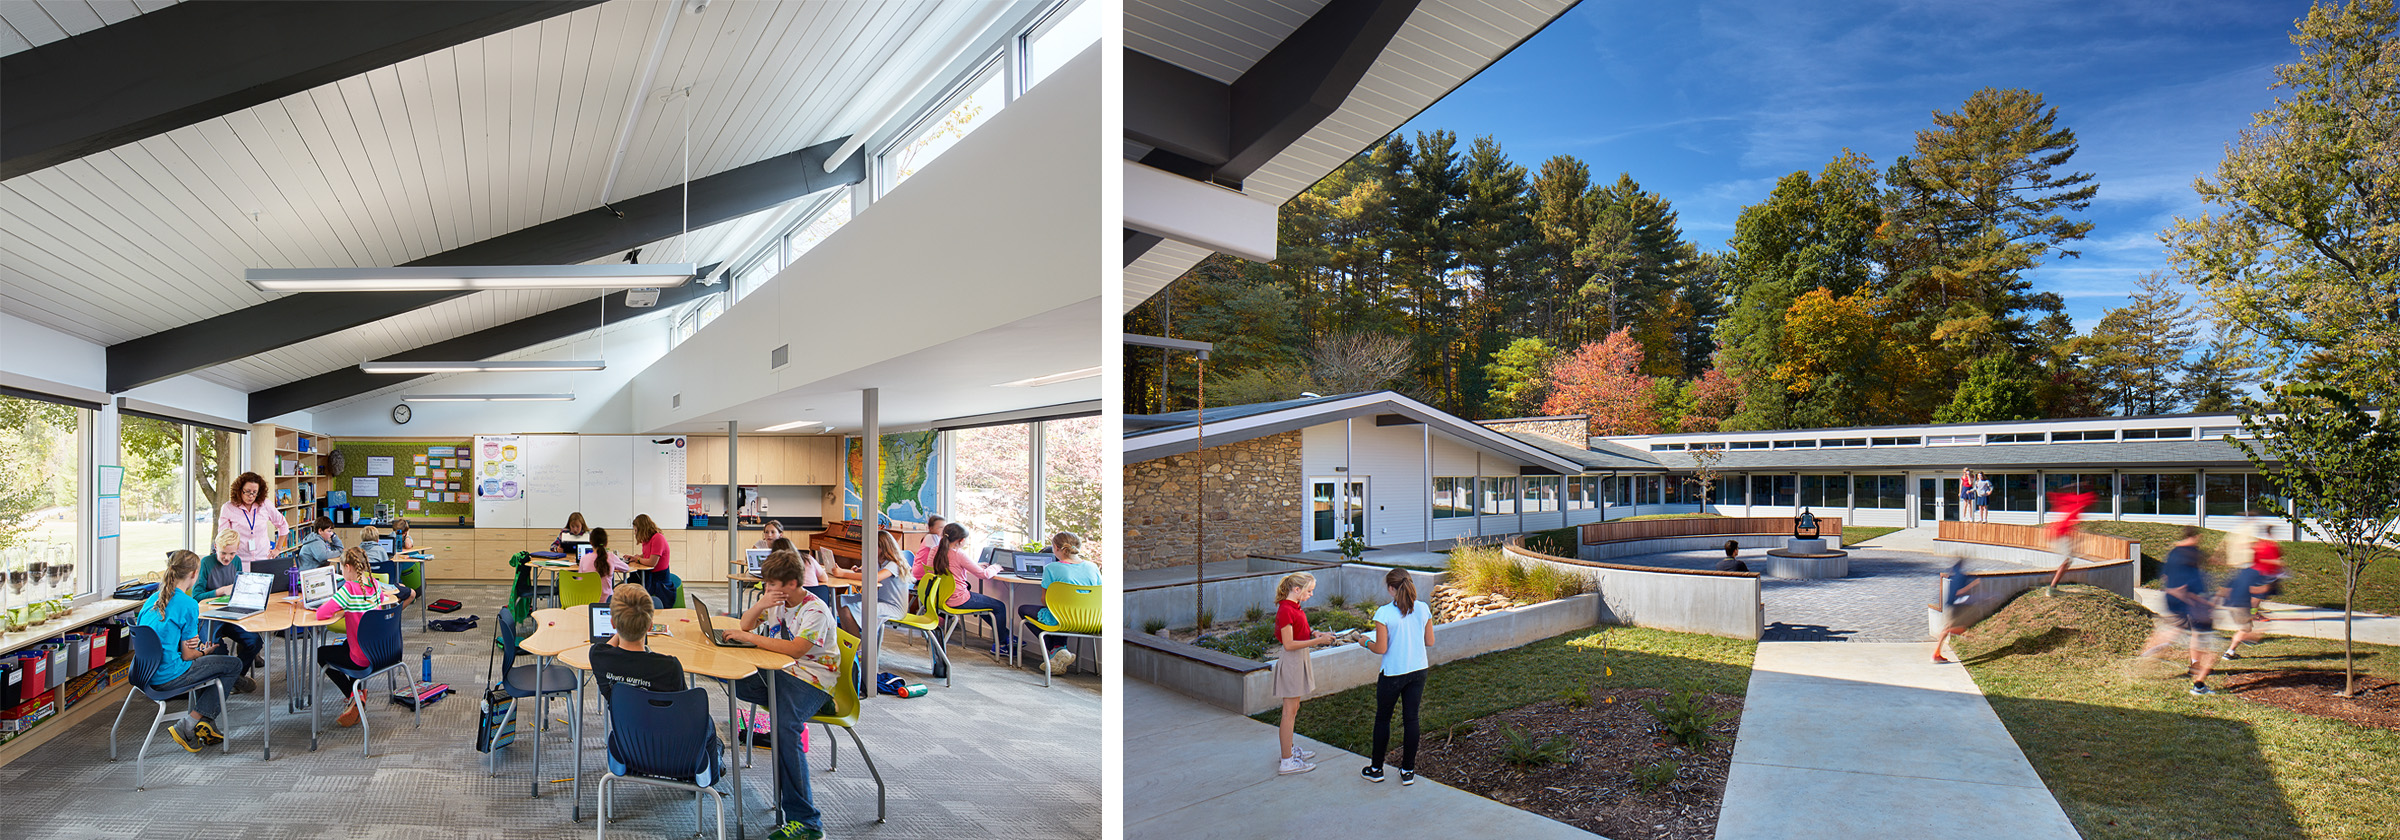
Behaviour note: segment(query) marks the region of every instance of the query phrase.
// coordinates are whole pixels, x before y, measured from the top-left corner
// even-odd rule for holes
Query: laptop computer
[[[756,648],[755,644],[726,638],[723,631],[713,628],[711,618],[711,612],[701,600],[696,597],[690,597],[702,633],[716,646],[742,648]]]
[[[261,612],[266,608],[269,596],[273,588],[273,575],[258,573],[243,573],[238,575],[229,606],[202,614],[200,618],[230,621],[239,620]]]
[[[302,604],[307,609],[316,609],[334,597],[338,573],[337,566],[321,566],[315,568],[304,570],[299,573]]]
[[[296,564],[296,558],[283,556],[254,561],[248,564],[250,573],[267,574],[270,579],[270,589],[280,589],[286,587],[290,581],[289,574]]]
[[[755,577],[761,573],[763,566],[763,562],[772,551],[771,549],[750,548],[745,550],[748,575]]]
[[[1013,552],[1013,570],[1017,576],[1038,579],[1042,577],[1044,567],[1056,560],[1056,556],[1048,553]]]

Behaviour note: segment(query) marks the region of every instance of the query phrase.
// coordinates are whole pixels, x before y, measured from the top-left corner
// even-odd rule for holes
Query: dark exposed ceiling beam
[[[115,393],[302,342],[473,293],[439,290],[435,292],[327,292],[294,294],[108,347],[108,388]],[[405,264],[410,266],[575,264],[601,258],[675,236],[683,230],[684,189],[679,185],[464,246]],[[858,182],[865,178],[865,155],[853,155],[833,173],[824,172],[823,163],[847,138],[838,139],[692,181],[690,187],[690,224],[696,229],[760,211],[824,189]]]
[[[624,305],[624,293],[612,292],[603,297],[605,312],[589,301],[559,308],[472,333],[381,358],[374,361],[477,361],[492,358],[597,328],[602,322],[615,323],[672,307],[724,289],[722,285],[704,286],[696,282],[661,290],[656,306],[636,309]],[[248,394],[248,420],[254,423],[287,413],[308,409],[426,376],[422,374],[368,374],[355,365]],[[709,278],[720,266],[704,267],[696,276]]]
[[[1176,173],[1235,187],[1340,108],[1418,5],[1418,0],[1332,0],[1232,83],[1227,85],[1129,49],[1125,59],[1125,136],[1153,148],[1141,162]]]
[[[7,79],[8,95],[0,101],[0,178],[11,178],[228,114],[376,69],[592,5],[601,0],[349,0],[345,2],[298,3],[275,0],[215,0],[180,4],[0,58],[0,76]]]

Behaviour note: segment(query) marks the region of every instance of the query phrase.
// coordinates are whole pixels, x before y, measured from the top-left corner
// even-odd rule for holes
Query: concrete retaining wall
[[[2054,571],[2060,556],[2055,552],[2037,549],[1950,540],[1937,540],[1936,544],[1946,553],[1974,559],[2003,561],[2034,568]],[[2140,560],[2141,542],[2128,542],[2125,557],[2078,559],[2079,564],[2087,565],[2096,562],[2112,562],[2122,559]]]
[[[1600,622],[1756,640],[1762,636],[1764,623],[1760,580],[1756,573],[1697,571],[1627,566],[1548,556],[1523,548],[1521,539],[1514,539],[1502,548],[1519,561],[1550,564],[1587,579],[1602,601]],[[1651,546],[1672,540],[1647,540],[1637,544]],[[1726,537],[1713,537],[1720,547]]]
[[[1579,545],[1577,553],[1579,559],[1590,561],[1606,561],[1617,558],[1675,551],[1719,551],[1729,539],[1744,549],[1781,549],[1791,538],[1787,535],[1721,535],[1716,536],[1683,537],[1620,541]],[[1837,532],[1826,532],[1822,537],[1831,549],[1841,549],[1841,535]]]
[[[1126,676],[1151,682],[1241,714],[1255,714],[1280,708],[1282,701],[1274,696],[1272,665],[1133,632],[1125,646]],[[1436,665],[1519,646],[1601,623],[1600,596],[1588,594],[1483,615],[1434,627],[1435,643],[1428,651],[1430,661]],[[1311,666],[1319,696],[1373,683],[1379,673],[1381,657],[1357,643],[1311,651]]]
[[[2001,609],[2016,593],[2047,586],[2055,569],[2054,563],[2051,568],[2016,571],[1970,573],[1976,584],[1969,603],[1949,607],[1969,623],[1979,622]],[[2138,544],[2133,558],[2102,563],[2083,563],[2069,569],[2061,578],[2061,583],[2080,583],[2099,587],[2132,599],[2139,582],[2140,569]],[[1929,617],[1931,631],[1938,634],[1946,624],[1944,615],[1937,607]],[[1941,590],[1938,579],[1930,600],[1938,604]]]
[[[1216,578],[1201,584],[1184,583],[1129,589],[1123,594],[1126,626],[1137,633],[1154,621],[1164,621],[1167,627],[1189,627],[1196,622],[1193,586],[1201,586],[1208,610],[1218,622],[1238,618],[1251,606],[1273,611],[1277,582],[1289,572],[1307,571],[1317,579],[1317,590],[1312,603],[1322,605],[1337,595],[1353,603],[1382,603],[1390,600],[1381,580],[1389,568],[1361,563],[1313,566],[1255,557],[1251,562],[1256,572],[1250,575]],[[1429,598],[1434,585],[1445,577],[1442,573],[1411,571],[1421,598]]]

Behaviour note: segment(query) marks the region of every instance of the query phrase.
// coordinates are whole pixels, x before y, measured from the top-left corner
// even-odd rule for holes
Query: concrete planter
[[[1272,664],[1242,659],[1218,652],[1135,633],[1126,646],[1126,674],[1130,678],[1145,680],[1242,714],[1254,714],[1281,708],[1281,699],[1274,697]],[[1601,597],[1589,594],[1511,609],[1434,627],[1435,643],[1427,653],[1435,666],[1446,663],[1523,645],[1601,623]],[[1357,643],[1312,651],[1311,662],[1318,697],[1375,682],[1382,658]]]

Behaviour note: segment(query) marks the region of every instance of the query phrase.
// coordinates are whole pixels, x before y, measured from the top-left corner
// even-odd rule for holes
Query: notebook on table
[[[755,644],[726,638],[724,631],[713,628],[711,618],[711,612],[699,598],[692,596],[691,600],[702,634],[717,646],[740,648],[756,648]]]
[[[265,610],[272,588],[274,575],[262,573],[243,573],[238,575],[229,606],[202,614],[201,619],[236,621],[256,614]]]

